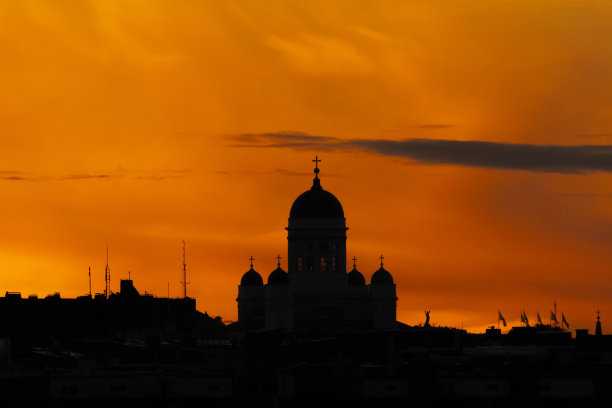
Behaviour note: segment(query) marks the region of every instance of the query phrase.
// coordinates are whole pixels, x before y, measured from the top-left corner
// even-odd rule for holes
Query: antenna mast
[[[91,299],[92,294],[91,289],[91,267],[89,267],[89,273],[88,271],[89,277],[89,296]]]
[[[187,279],[186,267],[185,252],[185,240],[182,241],[183,245],[183,279],[181,283],[183,287],[183,298],[187,298],[187,286],[190,282]]]
[[[108,245],[107,248],[107,259],[105,271],[105,289],[104,293],[106,298],[108,299],[110,295],[110,271],[108,259]]]

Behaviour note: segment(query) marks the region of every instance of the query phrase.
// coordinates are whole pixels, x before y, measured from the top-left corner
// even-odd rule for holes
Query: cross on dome
[[[318,163],[322,161],[319,158],[318,160],[318,155],[316,155],[314,160],[311,161],[315,162],[315,168],[314,170],[315,174],[319,173]]]
[[[277,264],[280,269],[280,262],[281,256],[279,255],[276,257],[278,262]]]
[[[353,262],[353,267],[356,268],[356,260],[358,260],[355,256],[352,258]]]
[[[381,254],[379,258],[381,262],[380,263],[381,267],[383,267],[383,260],[384,258],[382,254]]]
[[[250,262],[250,267],[253,268],[253,262],[254,258],[252,256],[249,258]]]

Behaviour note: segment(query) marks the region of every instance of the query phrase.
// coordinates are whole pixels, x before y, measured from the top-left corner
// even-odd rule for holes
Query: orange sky
[[[424,309],[431,309],[431,322],[480,332],[496,321],[498,307],[511,325],[518,323],[522,307],[533,321],[537,310],[546,320],[554,299],[573,327],[594,329],[595,311],[600,308],[605,332],[612,333],[612,170],[574,168],[549,170],[420,161],[358,146],[357,141],[400,141],[406,139],[434,139],[541,145],[612,145],[612,4],[600,1],[359,1],[59,1],[8,0],[0,4],[0,290],[45,295],[59,290],[67,298],[87,293],[87,267],[92,267],[94,291],[103,292],[106,244],[109,248],[113,290],[130,269],[138,289],[161,295],[180,293],[181,239],[187,240],[187,262],[192,282],[188,289],[201,310],[235,320],[237,285],[251,255],[264,278],[275,268],[275,255],[286,256],[286,226],[291,202],[311,185],[313,155],[322,157],[321,183],[343,202],[348,226],[348,257],[359,257],[358,266],[369,281],[381,252],[398,285],[398,319],[411,325],[424,321]],[[333,137],[334,144],[275,146],[257,135],[269,134]]]

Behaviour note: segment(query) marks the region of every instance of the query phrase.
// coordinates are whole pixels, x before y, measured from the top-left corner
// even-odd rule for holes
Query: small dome
[[[268,284],[271,285],[288,285],[290,282],[288,274],[279,266],[278,268],[271,272],[268,278]]]
[[[318,168],[315,168],[315,176],[311,189],[301,194],[294,202],[290,211],[290,218],[344,218],[344,214],[342,206],[338,199],[334,195],[327,191],[322,189],[318,175]]]
[[[248,271],[242,276],[241,283],[242,286],[263,286],[263,280],[260,274],[257,272],[251,267],[252,268]]]
[[[347,275],[348,279],[348,285],[351,286],[365,286],[365,279],[363,275],[354,267],[353,268]]]
[[[381,266],[373,275],[371,279],[371,284],[374,285],[378,285],[380,284],[385,285],[389,285],[393,284],[393,279],[391,274]]]

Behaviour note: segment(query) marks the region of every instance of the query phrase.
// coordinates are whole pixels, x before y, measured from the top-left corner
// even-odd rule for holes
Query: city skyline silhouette
[[[612,336],[604,335],[599,309],[594,330],[579,328],[572,330],[563,310],[558,311],[556,299],[547,325],[539,314],[532,324],[524,308],[521,312],[521,324],[501,333],[508,323],[498,308],[496,324],[479,333],[437,324],[431,309],[425,309],[425,323],[407,324],[397,319],[398,284],[385,266],[385,255],[378,255],[379,269],[367,280],[358,269],[356,255],[350,272],[345,262],[350,244],[347,234],[350,217],[335,194],[325,189],[325,178],[320,176],[319,159],[316,155],[312,185],[292,202],[287,227],[287,272],[281,266],[282,255],[276,255],[277,266],[268,276],[256,272],[253,255],[249,257],[249,268],[237,283],[238,321],[231,322],[198,310],[197,300],[188,296],[187,287],[192,281],[187,271],[186,241],[182,241],[182,297],[156,296],[137,288],[128,270],[128,279],[119,279],[120,291],[110,290],[113,276],[107,251],[104,292],[94,293],[90,284],[89,293],[73,299],[56,294],[40,297],[7,291],[0,299],[0,402],[5,406],[35,405],[56,406],[103,405],[128,406],[139,404],[186,407],[202,404],[241,406],[248,402],[258,405],[295,406],[331,406],[344,402],[358,407],[379,404],[398,406],[411,402],[430,408],[449,403],[460,406],[513,406],[517,403],[565,407],[609,401],[612,378],[609,374],[607,356],[612,348]]]
[[[88,0],[77,5],[28,0],[0,5],[0,165],[0,293],[15,292],[42,298],[59,291],[63,299],[89,294],[89,268],[93,293],[104,292],[107,247],[111,272],[110,291],[120,292],[120,280],[133,280],[139,288],[160,297],[183,297],[183,239],[186,244],[187,290],[201,312],[236,322],[236,286],[254,256],[256,270],[266,276],[280,265],[287,271],[286,235],[289,205],[310,181],[312,157],[324,158],[325,187],[341,201],[348,216],[347,266],[354,256],[367,283],[378,268],[381,252],[397,286],[397,320],[413,325],[425,324],[424,310],[431,310],[430,324],[481,332],[496,324],[499,309],[510,327],[520,326],[523,310],[533,325],[538,315],[546,323],[555,301],[572,329],[592,329],[599,309],[605,334],[612,332],[605,322],[612,313],[612,189],[612,121],[609,106],[612,72],[612,29],[606,18],[612,11],[608,4],[593,2],[571,4],[508,2],[433,5],[425,2],[348,3],[315,1],[298,5],[252,2],[221,4],[211,1],[180,5],[162,3],[117,5]]]

